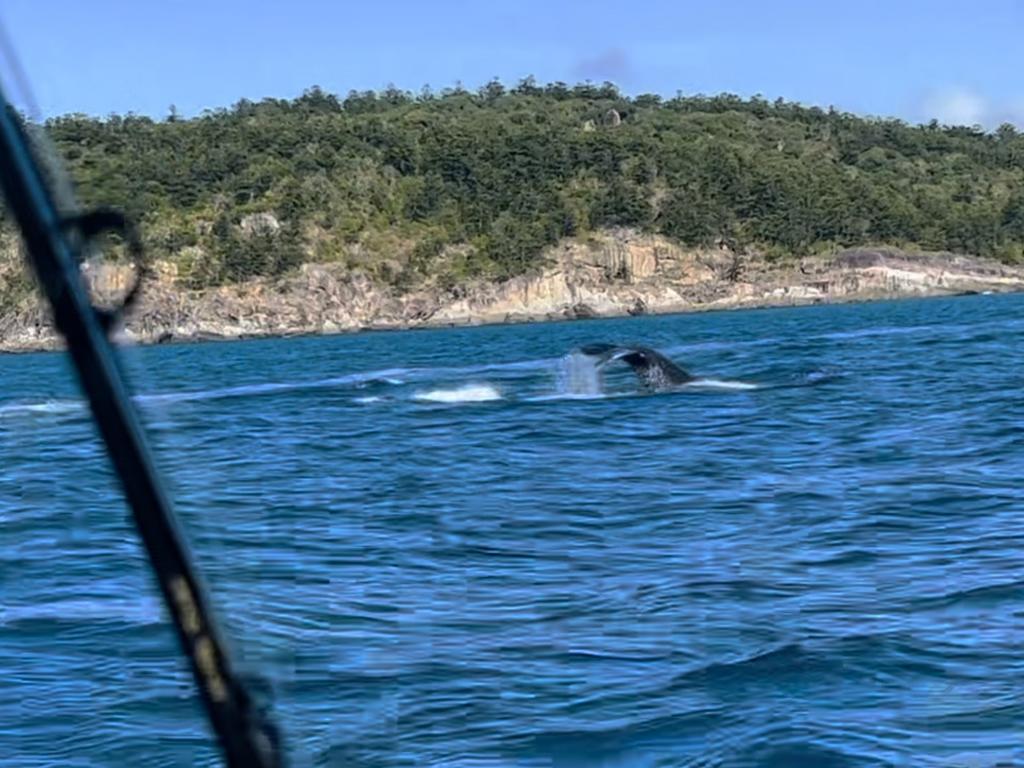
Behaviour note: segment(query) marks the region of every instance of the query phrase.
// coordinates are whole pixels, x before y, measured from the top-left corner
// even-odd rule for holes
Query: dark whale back
[[[620,359],[631,367],[647,388],[658,391],[668,389],[693,381],[694,377],[659,352],[650,348],[641,346],[620,346],[603,343],[584,345],[579,350],[582,354],[599,359],[601,366]]]

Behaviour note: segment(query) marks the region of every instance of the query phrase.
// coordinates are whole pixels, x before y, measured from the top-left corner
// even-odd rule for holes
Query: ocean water
[[[853,305],[125,349],[125,366],[178,509],[243,665],[267,678],[294,766],[984,766],[1024,764],[1024,296],[980,296]],[[110,471],[61,354],[0,356],[0,766],[203,766],[219,761]],[[678,392],[645,395],[624,365],[600,370],[567,352],[593,341],[640,342],[664,351],[703,380]]]

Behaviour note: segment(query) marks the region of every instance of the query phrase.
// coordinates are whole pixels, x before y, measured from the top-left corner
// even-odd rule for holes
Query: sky
[[[43,117],[75,112],[100,116],[131,112],[164,118],[173,104],[184,117],[236,103],[240,98],[293,97],[314,84],[335,93],[395,86],[417,92],[426,84],[437,90],[458,82],[472,89],[495,77],[510,85],[531,74],[540,82],[612,81],[629,94],[755,94],[870,115],[991,127],[1007,121],[1024,125],[1024,0],[822,0],[761,2],[665,0],[478,0],[469,3],[450,0],[277,0],[109,0],[103,3],[62,0],[3,0],[0,19]],[[11,69],[0,67],[6,85]]]

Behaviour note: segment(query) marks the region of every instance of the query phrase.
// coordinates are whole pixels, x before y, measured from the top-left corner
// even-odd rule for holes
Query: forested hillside
[[[393,89],[336,97],[314,87],[295,100],[247,101],[191,119],[113,116],[103,120],[73,115],[52,119],[47,126],[87,202],[119,205],[141,221],[152,255],[176,263],[183,283],[199,287],[289,271],[303,261],[348,263],[396,285],[412,285],[428,274],[455,281],[472,276],[502,278],[527,271],[560,238],[620,225],[664,234],[688,246],[725,244],[736,250],[754,248],[775,259],[837,246],[884,243],[1018,260],[1024,256],[1024,138],[1008,125],[991,134],[975,128],[910,125],[760,98],[623,96],[613,85],[539,85],[530,78],[509,89],[495,81],[473,92],[458,88],[413,94]]]

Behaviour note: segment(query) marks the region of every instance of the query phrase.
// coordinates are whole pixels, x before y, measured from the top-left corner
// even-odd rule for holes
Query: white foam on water
[[[450,403],[482,402],[500,400],[504,397],[495,387],[489,384],[468,384],[454,389],[439,389],[422,392],[418,392],[413,395],[414,400],[431,402]]]
[[[366,396],[362,397],[358,397],[354,398],[354,402],[361,404],[369,404],[373,403],[380,402],[383,398],[379,396]]]
[[[565,392],[561,393],[555,393],[535,396],[522,399],[526,402],[576,401],[585,401],[600,400],[635,396],[635,393],[626,392],[613,394],[604,393],[586,394],[569,393]]]
[[[83,409],[85,402],[72,400],[59,400],[57,401],[46,401],[34,403],[12,403],[5,405],[0,405],[0,417],[33,414],[59,414],[75,412]]]
[[[700,378],[687,383],[684,386],[692,388],[700,388],[730,391],[743,391],[759,389],[759,385],[746,382]]]
[[[586,396],[591,397],[603,395],[603,386],[601,373],[593,357],[577,352],[573,352],[566,355],[558,361],[557,386],[558,394],[562,396]]]

